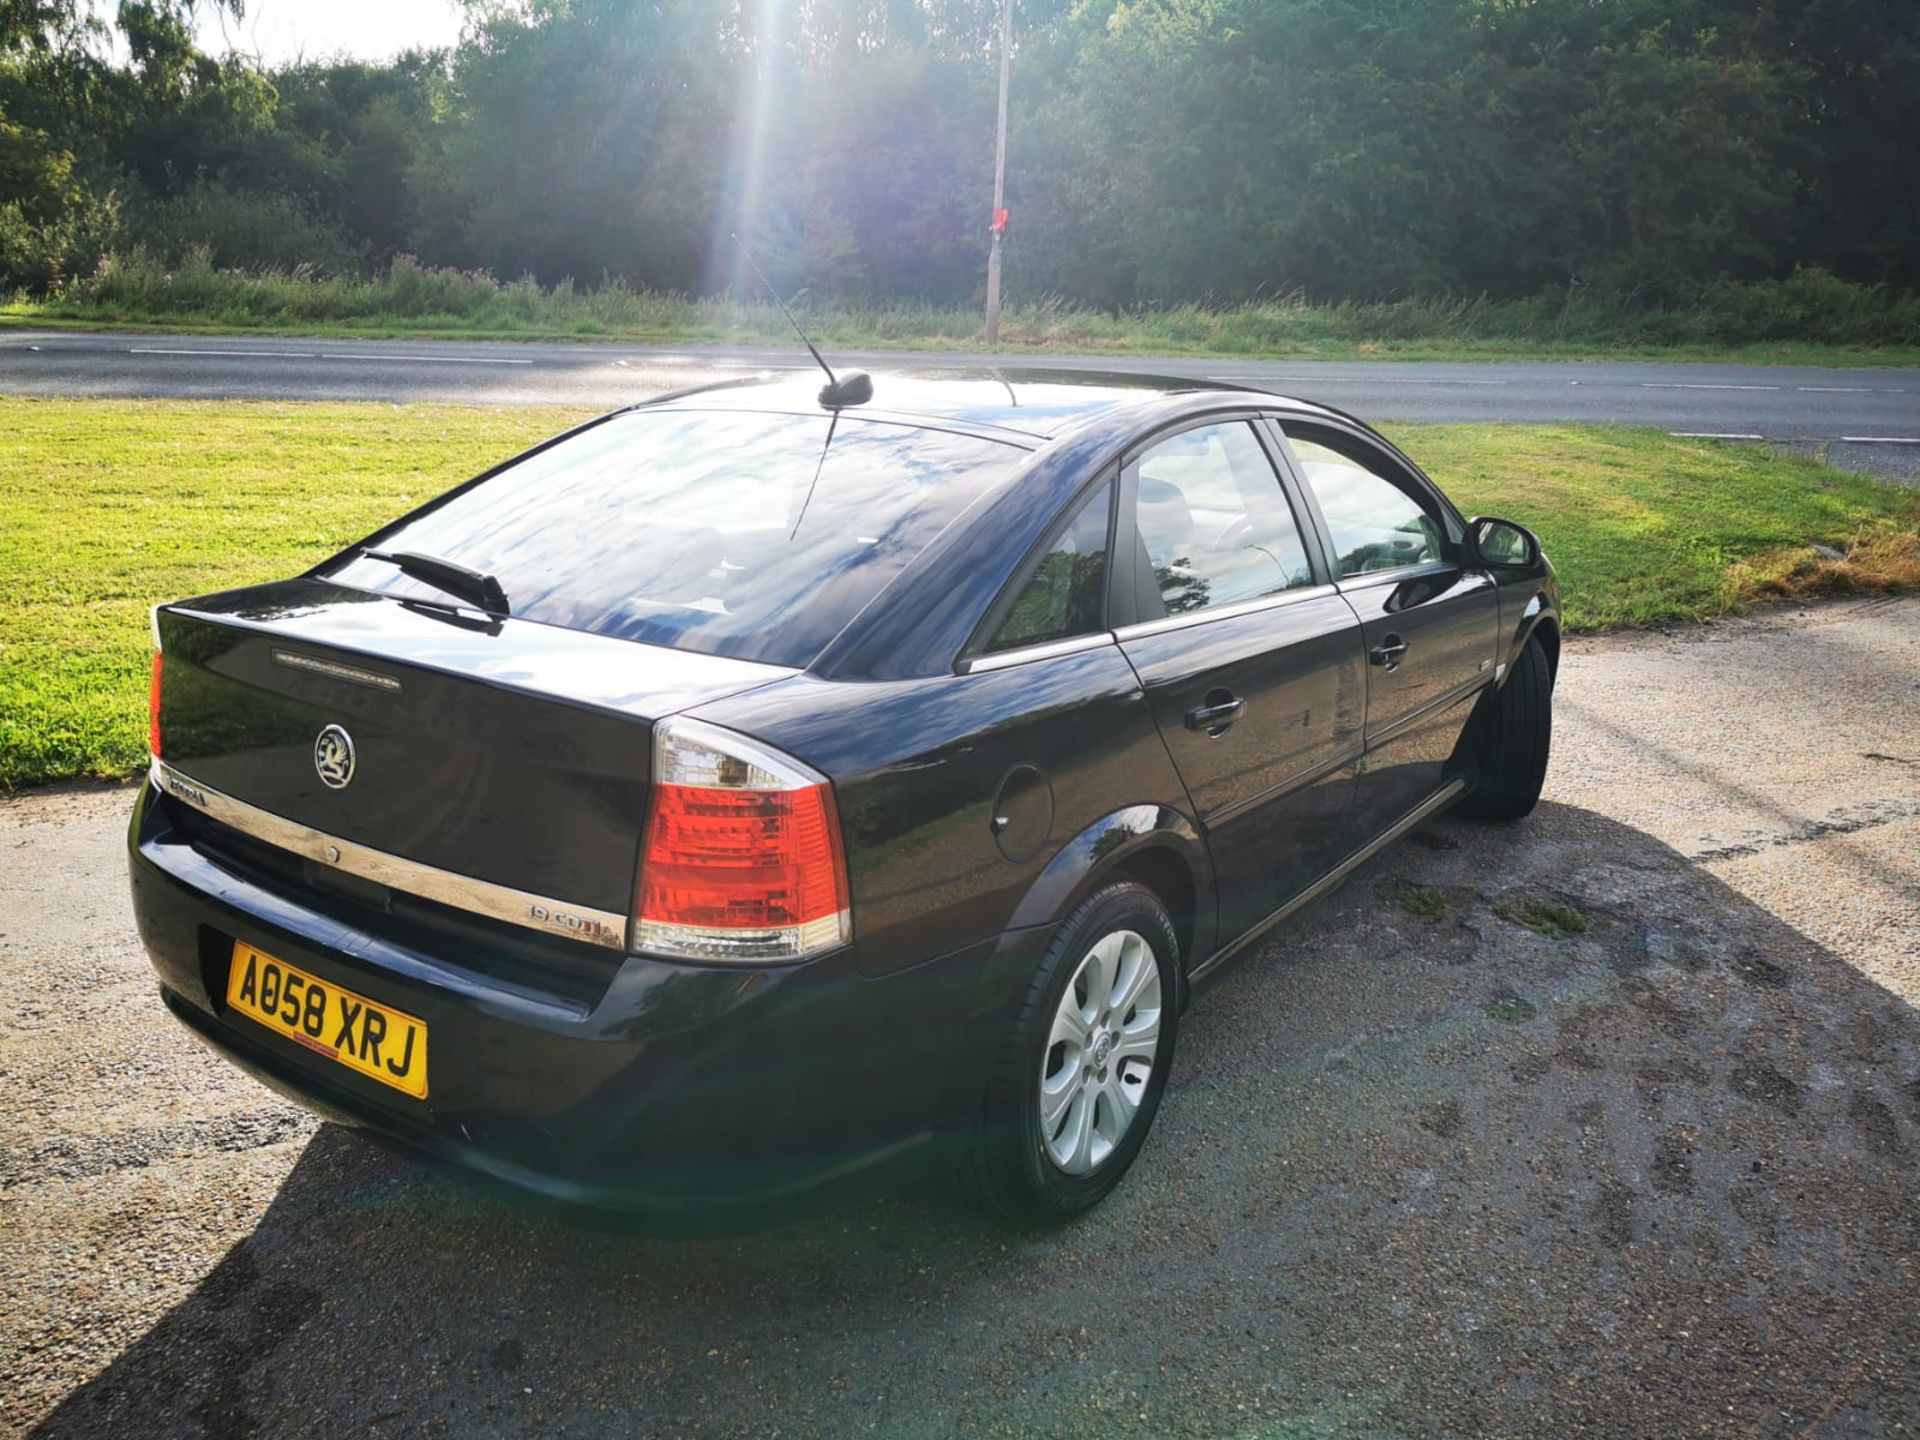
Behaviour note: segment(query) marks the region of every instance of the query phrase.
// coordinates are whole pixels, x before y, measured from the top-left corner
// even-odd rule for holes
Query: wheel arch
[[[1211,953],[1214,939],[1214,897],[1210,864],[1203,839],[1192,821],[1178,810],[1151,804],[1128,807],[1108,814],[1062,846],[1023,896],[1010,923],[1013,928],[1055,923],[1100,886],[1118,878],[1129,878],[1153,891],[1171,915],[1181,949],[1183,978],[1198,958]]]
[[[1194,878],[1187,861],[1170,846],[1155,843],[1130,854],[1100,879],[1105,880],[1124,875],[1139,882],[1158,896],[1172,918],[1181,953],[1183,972],[1191,970],[1194,962],[1194,944],[1198,922],[1198,897]]]
[[[1507,653],[1498,657],[1503,661],[1500,684],[1504,684],[1523,654],[1529,640],[1538,634],[1548,661],[1550,679],[1556,679],[1561,649],[1561,621],[1555,598],[1549,591],[1543,588],[1529,598],[1516,624],[1510,629],[1511,639]],[[1503,614],[1509,602],[1502,599]]]
[[[1561,653],[1561,628],[1557,614],[1549,612],[1540,615],[1520,643],[1523,649],[1527,638],[1537,635],[1540,639],[1548,661],[1550,675],[1556,679]]]
[[[1445,774],[1474,776],[1494,722],[1493,713],[1507,684],[1515,673],[1529,641],[1538,635],[1548,662],[1550,688],[1556,679],[1561,647],[1560,619],[1557,610],[1551,607],[1551,598],[1543,593],[1531,598],[1503,661],[1499,680],[1483,689],[1445,767]]]

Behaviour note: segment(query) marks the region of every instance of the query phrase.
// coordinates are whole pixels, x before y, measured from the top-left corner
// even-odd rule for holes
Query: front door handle
[[[1206,732],[1210,737],[1217,737],[1225,733],[1237,719],[1245,705],[1245,701],[1223,690],[1216,690],[1206,697],[1207,703],[1188,712],[1185,717],[1185,725],[1190,730]]]
[[[1396,669],[1409,648],[1408,643],[1397,634],[1390,634],[1383,638],[1382,643],[1372,648],[1369,652],[1371,662],[1389,671]]]

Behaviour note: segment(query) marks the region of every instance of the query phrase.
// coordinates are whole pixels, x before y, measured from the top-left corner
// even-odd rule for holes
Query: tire
[[[1460,812],[1471,817],[1500,821],[1515,821],[1531,813],[1537,804],[1543,785],[1550,753],[1553,674],[1540,638],[1531,635],[1504,686],[1492,694],[1485,714],[1477,786],[1460,805]]]
[[[1091,1208],[1114,1189],[1137,1157],[1159,1108],[1177,1039],[1179,958],[1176,934],[1166,909],[1154,893],[1138,883],[1122,880],[1099,889],[1071,913],[1044,953],[1015,1016],[1005,1047],[990,1077],[972,1155],[977,1178],[988,1199],[1007,1217],[1028,1224],[1059,1224]],[[1061,1038],[1074,1030],[1065,1013],[1070,989],[1082,1039]],[[1149,1011],[1154,1024],[1151,1058],[1141,1056]],[[1042,1116],[1043,1090],[1047,1091],[1052,1125]]]

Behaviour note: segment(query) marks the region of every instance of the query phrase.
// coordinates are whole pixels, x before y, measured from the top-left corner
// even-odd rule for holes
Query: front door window
[[[1157,443],[1136,462],[1136,527],[1154,582],[1139,587],[1144,620],[1252,600],[1314,583],[1298,524],[1265,451],[1249,423],[1230,422],[1190,430]]]

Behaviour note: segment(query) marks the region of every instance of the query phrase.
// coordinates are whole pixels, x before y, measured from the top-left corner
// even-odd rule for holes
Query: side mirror
[[[1539,541],[1531,531],[1516,523],[1494,517],[1478,517],[1469,522],[1468,530],[1475,556],[1482,565],[1495,569],[1530,569],[1540,563],[1542,553]]]

